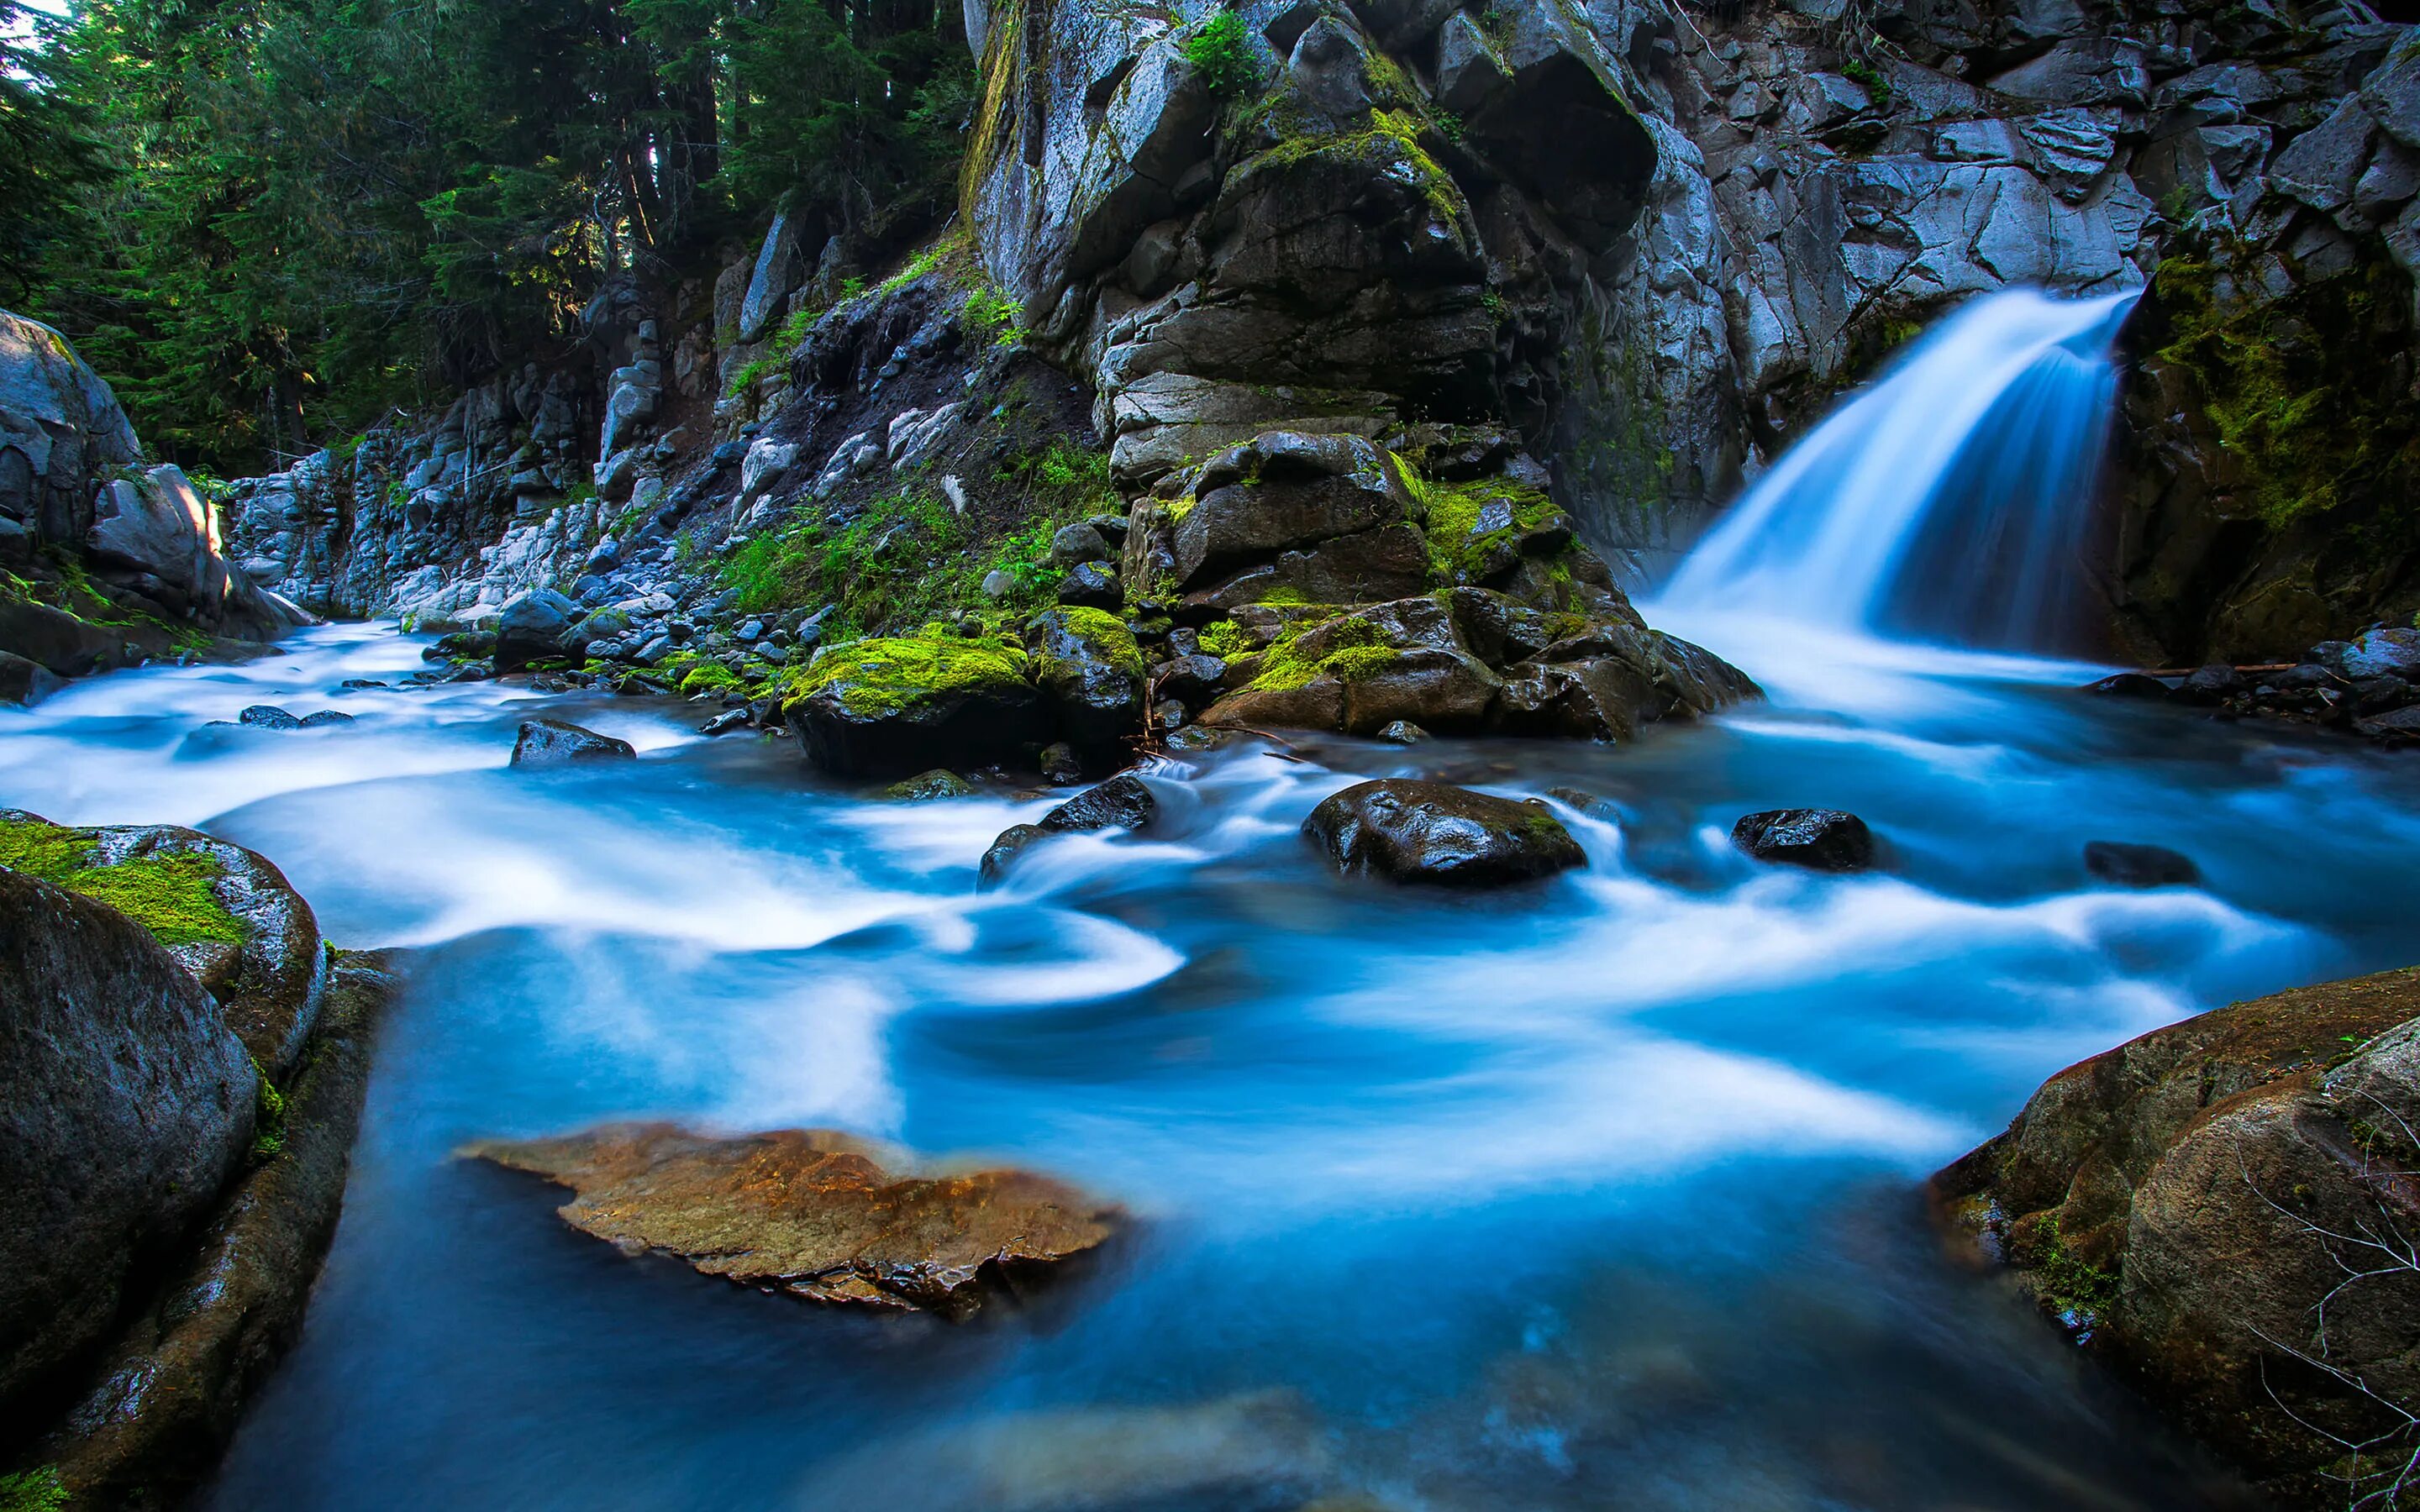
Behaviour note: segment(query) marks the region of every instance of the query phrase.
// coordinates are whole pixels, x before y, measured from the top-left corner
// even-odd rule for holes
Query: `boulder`
[[[1815,809],[1762,811],[1743,816],[1732,827],[1731,841],[1737,849],[1761,861],[1784,863],[1824,872],[1845,872],[1868,870],[1874,864],[1874,841],[1867,824],[1856,815],[1838,810]]]
[[[218,999],[223,1017],[264,1072],[276,1081],[291,1069],[316,1020],[325,985],[326,958],[314,914],[275,866],[251,851],[177,825],[69,828],[19,810],[0,810],[0,862],[109,904],[148,927],[167,950]]]
[[[2152,702],[2164,702],[2171,696],[2168,685],[2157,678],[2142,672],[2122,671],[2101,679],[2086,687],[2085,691],[2101,696]]]
[[[826,1304],[886,1310],[920,1310],[962,1319],[993,1301],[1010,1300],[1071,1259],[1096,1250],[1125,1226],[1122,1211],[1044,1176],[1001,1168],[921,1175],[901,1156],[844,1134],[797,1129],[719,1139],[659,1123],[616,1125],[558,1139],[476,1142],[461,1154],[544,1177],[575,1194],[558,1211],[570,1225],[630,1253],[656,1252],[680,1258],[700,1272],[758,1289]]]
[[[511,766],[540,765],[634,758],[636,749],[628,743],[566,721],[541,717],[521,721],[510,760]]]
[[[565,659],[576,656],[580,645],[571,633],[582,611],[571,599],[551,590],[539,589],[516,595],[505,603],[496,622],[494,655],[498,672],[517,671],[539,661]]]
[[[257,1075],[213,998],[144,926],[115,909],[16,870],[0,867],[0,1405],[13,1425],[28,1425],[29,1395],[49,1373],[72,1364],[100,1342],[119,1313],[128,1283],[179,1245],[210,1208],[253,1138]],[[0,852],[10,867],[28,858],[20,847]],[[0,827],[1,846],[23,825]]]
[[[2114,841],[2097,841],[2086,843],[2083,855],[2086,871],[2096,879],[2124,887],[2140,888],[2196,885],[2202,877],[2198,867],[2188,857],[2173,850],[2154,845]]]
[[[1060,604],[1112,612],[1123,605],[1125,596],[1124,586],[1116,571],[1106,562],[1084,562],[1067,572],[1055,589],[1054,597]]]
[[[2376,628],[2362,634],[2341,655],[2341,670],[2348,678],[2391,675],[2408,682],[2420,682],[2420,628]]]
[[[277,731],[290,731],[302,728],[302,721],[284,708],[272,705],[252,705],[242,709],[238,717],[238,723],[241,725]]]
[[[66,681],[39,663],[9,652],[0,651],[0,702],[28,708],[63,688]]]
[[[978,889],[988,889],[1003,881],[1013,861],[1032,845],[1053,835],[1121,828],[1129,831],[1145,830],[1157,816],[1157,800],[1136,772],[1123,772],[1050,810],[1038,824],[1016,825],[999,835],[981,860]]]
[[[1586,864],[1585,853],[1543,801],[1512,800],[1439,783],[1391,779],[1359,783],[1322,800],[1303,825],[1302,832],[1342,875],[1375,873],[1394,880],[1478,887],[1529,881]]]
[[[916,637],[869,640],[825,652],[820,660],[792,680],[784,695],[783,714],[810,761],[829,772],[850,777],[892,777],[939,766],[976,767],[1024,760],[1049,738],[1050,717],[1043,695],[1029,679],[1030,660],[1022,649],[996,642]]]
[[[1419,511],[1390,455],[1360,435],[1270,431],[1213,456],[1196,480],[1193,503],[1174,528],[1172,547],[1180,587],[1200,589],[1247,565],[1287,551],[1404,522]]]
[[[1961,1251],[1986,1267],[2003,1267],[2083,1344],[2191,1434],[2249,1473],[2280,1506],[2355,1505],[2391,1483],[2410,1443],[2352,1460],[2343,1446],[2409,1428],[2388,1404],[2420,1402],[2420,1273],[2411,1262],[2420,1220],[2410,1175],[2420,1156],[2420,970],[2405,970],[2276,994],[2170,1025],[2057,1073],[2029,1099],[2009,1130],[1933,1177],[1931,1195]]]
[[[2175,690],[2173,696],[2178,702],[2201,706],[2216,706],[2247,691],[2249,686],[2232,665],[2214,664],[2199,668],[2188,675]]]
[[[1025,629],[1034,679],[1046,698],[1060,732],[1084,761],[1098,767],[1117,764],[1142,731],[1145,668],[1135,637],[1123,622],[1098,608],[1068,606],[1035,615]]]

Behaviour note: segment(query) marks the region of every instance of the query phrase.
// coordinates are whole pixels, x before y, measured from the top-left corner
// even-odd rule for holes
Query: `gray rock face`
[[[45,541],[79,543],[92,523],[93,491],[107,470],[136,464],[142,452],[131,424],[110,390],[55,330],[35,321],[0,310],[0,515],[29,528]]]
[[[252,1138],[256,1080],[241,1041],[229,1030],[209,993],[142,927],[114,910],[17,872],[0,869],[0,1407],[23,1423],[28,1388],[101,1340],[133,1271],[174,1248],[209,1209]]]
[[[1340,873],[1465,887],[1489,887],[1534,880],[1586,864],[1586,856],[1546,805],[1537,800],[1515,801],[1439,783],[1384,779],[1350,787],[1323,800],[1305,822],[1302,833]]]
[[[634,758],[636,749],[628,743],[568,722],[548,718],[524,720],[520,726],[510,762],[512,765],[545,765]]]
[[[568,656],[574,655],[573,627],[582,616],[577,605],[561,594],[542,588],[517,596],[505,605],[497,619],[494,656],[499,672],[522,669],[536,661]]]

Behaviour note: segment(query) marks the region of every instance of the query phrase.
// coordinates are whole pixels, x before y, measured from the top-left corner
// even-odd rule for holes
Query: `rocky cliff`
[[[495,378],[418,429],[380,431],[242,488],[234,510],[240,560],[291,598],[336,613],[410,613],[427,625],[481,624],[519,591],[572,585],[592,562],[743,544],[810,490],[891,474],[949,451],[949,430],[1001,406],[999,363],[962,362],[948,393],[908,370],[966,332],[1072,377],[1083,401],[1064,438],[1105,454],[1121,501],[1180,504],[1204,458],[1264,431],[1373,438],[1442,471],[1545,490],[1619,569],[1650,574],[1813,416],[1954,301],[2018,284],[2079,294],[2139,289],[2122,441],[2099,561],[2113,643],[2155,661],[2293,648],[2420,607],[2401,501],[2414,458],[2410,340],[2419,235],[2413,43],[2364,7],[1952,0],[1710,6],[1534,0],[1478,11],[1431,0],[1251,4],[1228,14],[1004,0],[979,20],[984,72],[956,224],[889,283],[868,290],[882,251],[836,239],[814,249],[785,219],[708,277],[613,288],[590,310],[591,347],[570,363]],[[706,579],[668,562],[640,586],[702,610]],[[803,433],[799,407],[848,418],[844,434]]]

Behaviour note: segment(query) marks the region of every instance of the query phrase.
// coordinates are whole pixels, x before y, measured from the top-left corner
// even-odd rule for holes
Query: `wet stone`
[[[1817,809],[1761,811],[1744,816],[1734,825],[1730,836],[1734,847],[1758,860],[1793,865],[1819,871],[1840,872],[1865,871],[1874,864],[1874,847],[1871,834],[1864,820],[1844,811]]]

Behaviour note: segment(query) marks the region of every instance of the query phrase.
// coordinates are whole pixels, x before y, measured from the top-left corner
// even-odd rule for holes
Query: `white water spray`
[[[2020,289],[1972,301],[1925,337],[1884,378],[1789,449],[1681,565],[1659,600],[1683,614],[1746,613],[1844,631],[2001,649],[2052,650],[2073,626],[2099,467],[2107,442],[2117,379],[2112,343],[2134,295],[2068,301]]]

